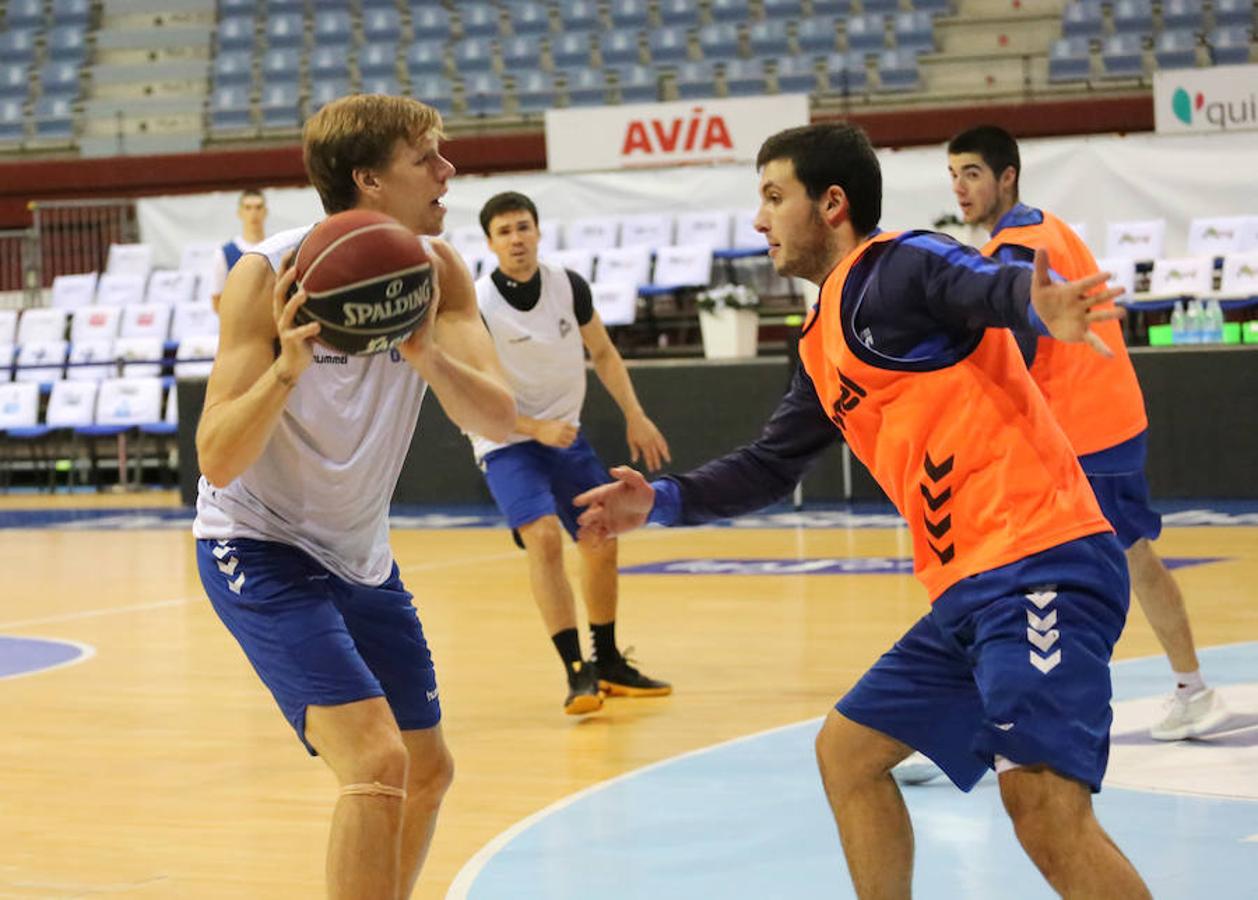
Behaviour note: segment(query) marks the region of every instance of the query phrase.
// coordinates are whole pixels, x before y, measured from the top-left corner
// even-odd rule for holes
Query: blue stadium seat
[[[863,53],[836,53],[829,53],[825,59],[825,74],[829,92],[845,94],[862,92],[867,88],[868,76]]]
[[[750,18],[750,9],[748,0],[710,0],[710,15],[714,23],[729,24],[746,21]]]
[[[305,8],[305,0],[265,0],[264,8],[264,12],[267,17],[273,17],[278,14],[303,13]]]
[[[280,13],[271,17],[266,25],[265,33],[268,47],[274,48],[289,47],[299,47],[305,42],[304,17],[299,13]]]
[[[33,62],[35,57],[36,38],[37,32],[31,29],[17,29],[0,32],[0,60],[12,64],[29,64]]]
[[[597,1],[593,0],[561,0],[559,8],[562,31],[577,30],[590,30],[601,29],[602,25],[599,14]]]
[[[450,37],[452,29],[449,12],[445,9],[433,3],[422,0],[412,0],[412,27],[415,41],[427,41],[446,40]]]
[[[25,99],[30,92],[30,68],[25,64],[18,64],[2,63],[0,67],[0,98],[11,100],[16,99]]]
[[[515,92],[518,108],[521,113],[538,113],[556,105],[556,90],[554,77],[549,73],[534,70],[524,72],[516,76],[516,87]]]
[[[851,53],[862,53],[868,56],[880,53],[885,48],[885,17],[880,14],[864,14],[849,17],[846,23],[847,50]]]
[[[1254,17],[1254,0],[1214,0],[1212,5],[1214,26],[1252,26]]]
[[[210,126],[213,131],[226,131],[253,128],[249,88],[241,85],[221,85],[214,88],[210,101]]]
[[[1147,36],[1152,36],[1153,22],[1152,6],[1150,0],[1116,0],[1112,8],[1113,27],[1116,34],[1135,34]]]
[[[951,0],[910,0],[910,6],[915,11],[924,11],[929,13],[934,16],[949,15],[952,13],[952,5]]]
[[[564,70],[590,66],[591,45],[589,33],[580,31],[574,32],[565,32],[551,39],[550,44],[552,61],[555,68]]]
[[[581,68],[565,72],[566,90],[569,106],[606,105],[607,89],[604,72],[600,70]]]
[[[253,83],[253,71],[254,55],[248,51],[229,51],[220,53],[215,57],[212,67],[214,84],[224,85],[243,84],[248,85]]]
[[[397,70],[397,45],[392,43],[373,43],[364,46],[359,50],[357,58],[358,69],[363,78],[395,77]]]
[[[342,9],[324,9],[315,13],[313,23],[313,31],[314,43],[315,47],[347,47],[352,43],[353,35],[352,21],[349,11]]]
[[[539,68],[541,57],[541,41],[537,35],[519,35],[515,37],[504,39],[501,43],[501,52],[504,68],[508,71]]]
[[[75,25],[60,25],[46,32],[45,38],[47,49],[47,58],[62,61],[70,61],[80,64],[85,60],[87,53],[87,26]]]
[[[699,23],[699,5],[692,0],[660,0],[658,12],[661,23],[665,26],[681,26],[696,27]]]
[[[234,50],[248,50],[253,48],[256,40],[254,18],[250,17],[234,17],[221,19],[217,27],[217,46],[219,52]]]
[[[51,7],[51,21],[59,26],[73,25],[86,29],[90,22],[91,5],[90,0],[53,0]]]
[[[6,29],[35,29],[42,28],[45,23],[45,12],[43,0],[9,0],[3,20]]]
[[[256,0],[218,0],[218,19],[226,19],[236,17],[255,17],[257,10]]]
[[[36,101],[33,112],[34,137],[41,139],[67,140],[73,137],[73,118],[72,99],[62,96],[45,96]]]
[[[796,38],[801,54],[822,54],[834,52],[837,47],[837,35],[836,20],[833,15],[815,15],[798,21],[796,28]]]
[[[749,60],[734,59],[724,63],[723,76],[726,88],[726,93],[730,96],[756,96],[768,93],[767,81],[763,61],[759,59]]]
[[[878,58],[879,92],[917,90],[920,86],[920,73],[918,68],[917,55],[912,51],[897,49],[883,51]]]
[[[501,115],[503,111],[504,88],[498,76],[488,72],[476,72],[464,78],[464,93],[467,112],[470,115],[486,116]]]
[[[411,96],[438,109],[445,116],[450,115],[453,109],[453,100],[449,80],[438,75],[422,74],[411,79]]]
[[[512,28],[515,35],[541,35],[550,31],[550,17],[548,7],[542,3],[526,0],[526,2],[512,3],[508,7]]]
[[[264,87],[272,81],[298,81],[301,73],[301,52],[297,48],[289,47],[280,47],[266,51],[262,58],[261,73],[261,82]]]
[[[464,37],[477,36],[484,37],[497,36],[500,30],[498,9],[488,3],[480,2],[467,2],[456,5],[458,12]]]
[[[801,0],[762,0],[765,19],[769,21],[793,19],[802,18],[803,12]]]
[[[679,98],[686,99],[708,98],[717,96],[716,73],[715,63],[709,60],[705,60],[701,62],[687,62],[678,66],[676,74],[676,85]]]
[[[1245,64],[1249,62],[1253,43],[1249,30],[1242,26],[1217,26],[1206,36],[1212,62],[1217,65]]]
[[[780,58],[777,62],[777,76],[779,92],[784,93],[814,93],[818,88],[818,83],[815,63],[810,57],[791,56]]]
[[[312,76],[307,108],[307,114],[312,115],[324,106],[333,101],[350,93],[350,83],[348,77],[316,78]]]
[[[364,13],[379,8],[397,9],[397,3],[393,0],[361,0],[362,9]],[[330,8],[341,7],[345,6],[345,0],[314,0],[314,4],[317,9],[321,4]],[[350,5],[352,5],[352,0],[350,0]]]
[[[362,27],[365,41],[383,40],[396,41],[401,32],[401,18],[397,9],[389,7],[379,7],[363,11],[362,18]]]
[[[403,90],[395,74],[374,74],[368,75],[364,74],[361,83],[361,92],[368,94],[382,94],[392,96],[402,96]]]
[[[42,65],[38,71],[38,79],[41,90],[41,95],[45,97],[53,97],[74,98],[78,96],[80,89],[80,66],[74,63],[62,62],[49,62]]]
[[[1105,77],[1138,77],[1144,74],[1143,43],[1140,36],[1133,34],[1115,34],[1103,41],[1101,53],[1102,73]]]
[[[900,11],[899,0],[862,0],[862,6],[864,13],[869,14],[874,13],[878,13],[889,16]]]
[[[455,70],[460,74],[476,72],[487,72],[493,69],[493,48],[492,41],[488,38],[473,38],[464,39],[454,47],[454,60]]]
[[[264,80],[260,100],[261,122],[263,129],[292,129],[300,126],[299,97],[299,89],[296,81],[268,81]]]
[[[824,15],[833,17],[840,16],[845,17],[853,13],[853,0],[812,0],[811,7],[813,16]]]
[[[13,98],[0,98],[0,141],[8,143],[21,143],[25,138],[25,123],[21,100]]]
[[[640,60],[640,53],[638,41],[639,36],[637,31],[609,31],[603,35],[600,43],[603,62],[604,66],[614,66],[626,64],[637,64]]]
[[[650,55],[653,62],[657,64],[666,63],[675,63],[685,61],[689,56],[689,41],[687,28],[683,26],[668,26],[663,28],[653,29],[648,32],[648,43]]]
[[[772,57],[785,57],[789,55],[789,41],[787,23],[786,19],[770,19],[753,23],[748,30],[749,44],[750,51],[753,56]]]
[[[1163,30],[1181,31],[1185,30],[1200,33],[1204,32],[1204,10],[1202,0],[1163,0],[1161,8],[1161,26]]]
[[[631,65],[619,69],[617,82],[619,95],[622,103],[653,102],[659,100],[659,80],[655,71],[651,68],[638,65]]]
[[[638,29],[646,28],[648,24],[648,14],[649,8],[646,0],[611,0],[610,7],[610,16],[613,28]]]
[[[897,13],[894,18],[893,31],[896,48],[921,53],[935,50],[933,23],[933,19],[930,13],[922,11]]]
[[[435,41],[425,41],[411,44],[406,53],[406,64],[408,71],[414,74],[443,74],[446,68],[445,55],[445,44]]]
[[[1063,36],[1068,37],[1080,36],[1099,39],[1102,35],[1104,27],[1100,0],[1072,0],[1063,11],[1062,28]]]
[[[348,55],[344,48],[321,46],[314,49],[308,57],[308,69],[311,80],[318,79],[322,81],[341,79],[348,81],[350,75]]]
[[[1164,69],[1187,68],[1195,67],[1197,62],[1197,36],[1192,30],[1164,30],[1156,39],[1154,45],[1154,54],[1158,67]]]
[[[714,24],[701,27],[698,32],[698,39],[702,55],[705,60],[733,59],[739,56],[739,46],[740,40],[737,25],[733,24],[734,20],[722,18]]]
[[[1089,38],[1081,36],[1061,38],[1054,42],[1050,49],[1049,58],[1049,81],[1053,83],[1086,80],[1091,77],[1091,52]]]

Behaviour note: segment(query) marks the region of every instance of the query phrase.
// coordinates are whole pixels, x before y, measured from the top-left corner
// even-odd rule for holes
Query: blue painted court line
[[[49,670],[83,661],[94,655],[94,649],[87,645],[74,642],[51,639],[17,637],[0,635],[0,680]]]
[[[447,897],[472,900],[623,900],[714,897],[730,900],[853,897],[835,830],[816,772],[812,743],[820,718],[726,743],[651,766],[594,787],[549,808],[491,842],[459,875]],[[1250,799],[1107,788],[1095,799],[1099,818],[1161,900],[1253,898],[1258,804]],[[944,781],[904,789],[916,834],[915,896],[928,900],[994,900],[1055,897],[1019,847],[1003,810],[994,776],[966,796]],[[1258,673],[1258,642],[1201,650],[1202,665],[1214,685],[1252,685]],[[1164,694],[1170,685],[1164,657],[1115,663],[1115,703]],[[1258,756],[1258,716],[1254,723],[1224,751]],[[1199,742],[1188,749],[1202,762],[1214,750]],[[1186,745],[1158,745],[1166,754],[1184,753]]]
[[[807,558],[692,558],[656,561],[620,568],[621,575],[730,575],[753,576],[808,575],[893,575],[913,574],[913,559],[906,557],[811,557]],[[1167,569],[1178,569],[1225,561],[1219,557],[1162,557]]]

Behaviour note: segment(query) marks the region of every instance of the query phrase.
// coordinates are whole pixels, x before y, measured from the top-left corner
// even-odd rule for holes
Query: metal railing
[[[32,201],[29,206],[33,216],[35,287],[49,287],[56,275],[104,271],[110,244],[138,242],[139,232],[135,201],[131,199],[91,199],[60,201]]]
[[[32,229],[0,230],[0,308],[29,305],[33,302],[33,294],[37,293],[39,282],[37,265],[38,249],[37,231]]]

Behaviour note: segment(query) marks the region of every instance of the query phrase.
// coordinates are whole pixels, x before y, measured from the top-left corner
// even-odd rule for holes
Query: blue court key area
[[[80,645],[48,639],[0,636],[0,679],[26,674],[67,664],[85,655],[88,651]]]
[[[909,558],[871,557],[839,557],[835,558],[728,559],[720,558],[666,560],[620,568],[621,574],[693,575],[848,575],[913,574],[913,561]],[[1208,557],[1186,558],[1163,558],[1168,569],[1183,568],[1222,561],[1226,558]]]

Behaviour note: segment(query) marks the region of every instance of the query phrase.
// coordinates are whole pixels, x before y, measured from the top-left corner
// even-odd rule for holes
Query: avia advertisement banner
[[[1159,133],[1175,134],[1194,133],[1218,133],[1231,131],[1258,130],[1258,65],[1241,65],[1196,69],[1155,71],[1154,76],[1155,129]]]
[[[771,96],[548,110],[544,113],[548,168],[552,172],[580,172],[700,164],[753,162],[764,139],[781,130],[810,122],[807,94]]]

